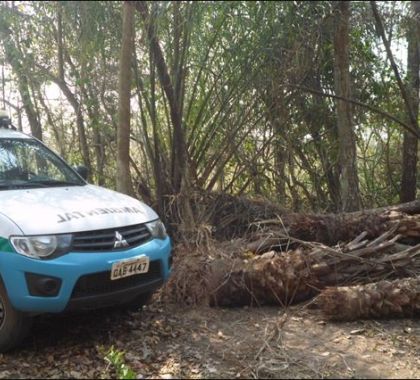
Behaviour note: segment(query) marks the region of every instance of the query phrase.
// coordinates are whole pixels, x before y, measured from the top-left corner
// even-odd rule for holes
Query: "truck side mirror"
[[[88,171],[87,167],[86,167],[82,165],[74,167],[74,169],[83,179],[87,181],[88,175]]]

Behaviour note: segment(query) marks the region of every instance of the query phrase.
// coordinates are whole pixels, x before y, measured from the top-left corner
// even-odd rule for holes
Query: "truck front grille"
[[[127,277],[115,280],[111,280],[111,272],[109,271],[102,272],[81,276],[73,289],[72,298],[78,298],[99,295],[128,289],[142,285],[154,280],[162,278],[160,260],[150,261],[149,270],[148,272]]]
[[[127,226],[123,227],[75,233],[73,237],[72,247],[72,251],[79,252],[98,252],[118,250],[124,248],[126,249],[137,246],[146,242],[151,238],[151,234],[145,224],[139,224],[137,225]],[[120,245],[116,247],[115,243],[117,240],[117,232],[129,244],[124,247]]]

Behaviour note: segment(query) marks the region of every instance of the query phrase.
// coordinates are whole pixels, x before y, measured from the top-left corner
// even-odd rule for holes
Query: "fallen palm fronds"
[[[261,305],[266,304],[287,305],[303,301],[325,292],[333,292],[335,288],[363,285],[358,291],[363,293],[366,284],[392,280],[416,278],[420,275],[420,218],[419,201],[410,204],[356,213],[336,215],[317,215],[289,214],[268,218],[276,209],[271,204],[261,212],[261,203],[251,203],[250,214],[257,218],[256,222],[248,220],[248,228],[243,237],[221,242],[213,239],[200,254],[195,248],[192,255],[187,244],[178,248],[174,264],[174,273],[164,293],[175,301],[190,304],[202,303],[218,306]],[[237,228],[244,216],[232,215],[229,219],[226,215],[218,220],[224,222],[227,230]],[[248,204],[243,200],[237,204],[229,197],[227,210],[231,210],[233,204],[243,212]],[[354,312],[361,317],[373,314]],[[223,202],[218,198],[215,208],[221,207],[217,202]],[[217,227],[211,227],[207,230],[215,231]],[[237,225],[229,228],[229,223]]]

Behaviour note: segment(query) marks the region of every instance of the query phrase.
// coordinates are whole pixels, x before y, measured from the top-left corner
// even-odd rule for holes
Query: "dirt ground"
[[[317,310],[310,310],[302,306],[283,309],[277,307],[222,309],[202,307],[192,308],[155,302],[136,313],[103,311],[74,315],[45,315],[37,318],[31,334],[19,349],[0,356],[0,378],[100,378],[115,377],[115,368],[104,360],[105,353],[111,346],[125,352],[125,362],[136,374],[138,378],[293,378],[420,378],[420,320],[363,321],[348,323],[337,323],[325,322]]]

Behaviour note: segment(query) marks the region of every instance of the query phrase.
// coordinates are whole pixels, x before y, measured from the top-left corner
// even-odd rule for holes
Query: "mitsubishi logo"
[[[128,243],[118,231],[116,231],[115,234],[114,248],[121,248],[128,247],[129,245]]]

